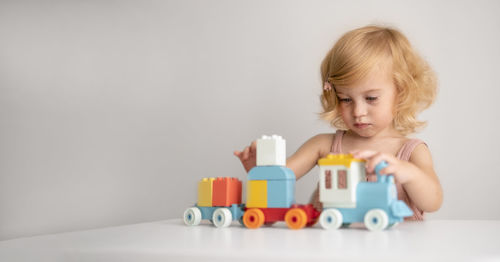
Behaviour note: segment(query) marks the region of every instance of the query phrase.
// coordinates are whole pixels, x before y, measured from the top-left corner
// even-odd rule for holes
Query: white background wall
[[[207,176],[236,176],[244,180],[245,173],[232,153],[263,134],[279,134],[287,138],[287,150],[290,155],[309,137],[322,132],[334,132],[329,126],[318,119],[320,85],[319,64],[326,53],[343,32],[372,23],[395,26],[405,33],[416,48],[433,66],[440,78],[440,92],[435,105],[420,116],[430,123],[418,136],[429,143],[446,198],[440,211],[429,215],[429,219],[500,219],[500,170],[494,166],[498,161],[500,144],[497,138],[500,89],[498,78],[500,71],[500,1],[223,1],[16,1],[0,1],[0,239],[174,218],[179,218],[184,209],[196,201],[196,181]],[[297,184],[297,202],[306,203],[316,181],[316,168]]]

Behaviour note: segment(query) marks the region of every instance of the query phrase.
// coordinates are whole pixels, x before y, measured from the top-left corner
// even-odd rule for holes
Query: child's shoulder
[[[401,147],[400,152],[401,155],[406,155],[406,159],[411,162],[415,163],[416,162],[421,162],[432,161],[431,152],[426,142],[420,139],[411,137],[406,137],[404,140],[403,146]]]
[[[333,142],[335,135],[335,133],[320,133],[322,134],[318,134],[310,138],[309,141],[313,141],[317,143]]]
[[[420,140],[419,142],[415,141],[412,149],[410,159],[408,159],[412,162],[416,161],[421,162],[429,161],[433,158],[431,156],[431,152],[426,143]],[[410,144],[414,141],[409,141]]]
[[[331,147],[334,140],[335,134],[336,133],[322,133],[314,136],[309,139],[305,144],[309,146],[314,147],[321,157],[322,156],[326,155],[331,151]]]

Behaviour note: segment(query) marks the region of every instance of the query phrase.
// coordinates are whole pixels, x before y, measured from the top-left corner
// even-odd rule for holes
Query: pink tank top
[[[398,193],[398,199],[403,201],[411,208],[414,213],[412,217],[405,218],[405,220],[424,220],[424,215],[423,211],[418,209],[409,197],[406,191],[399,182],[395,180]],[[410,139],[405,143],[399,151],[396,157],[401,160],[408,161],[410,158],[413,151],[416,147],[424,142],[418,139]],[[346,131],[341,130],[337,130],[332,145],[331,152],[334,154],[342,154],[342,138]],[[376,175],[369,175],[367,178],[368,181],[376,181]]]

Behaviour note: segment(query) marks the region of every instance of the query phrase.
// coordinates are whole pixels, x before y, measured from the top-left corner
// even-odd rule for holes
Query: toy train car
[[[377,182],[366,182],[366,175],[364,165],[364,160],[354,158],[350,155],[330,155],[319,160],[320,173],[319,194],[324,209],[320,212],[311,205],[297,205],[294,200],[295,178],[293,171],[285,166],[285,141],[279,136],[264,136],[257,141],[257,165],[249,171],[247,180],[247,203],[243,204],[241,200],[242,182],[235,178],[205,178],[200,181],[198,187],[198,203],[184,212],[184,222],[188,225],[197,225],[203,220],[209,220],[217,227],[225,227],[230,225],[233,220],[237,220],[248,228],[258,228],[265,224],[271,224],[278,221],[285,221],[289,228],[296,229],[314,225],[318,220],[321,226],[326,229],[335,229],[356,222],[363,222],[369,230],[381,230],[392,226],[402,221],[405,216],[412,216],[412,212],[405,203],[397,199],[396,187],[392,176],[380,176],[379,171],[385,167],[387,163],[380,163],[376,168]]]
[[[384,160],[376,166],[375,170],[377,177],[377,182],[366,182],[365,164],[363,160],[354,158],[350,155],[330,155],[319,160],[318,164],[320,168],[319,185],[320,202],[322,203],[323,207],[319,220],[320,225],[324,228],[337,228],[348,225],[355,222],[363,222],[368,229],[373,230],[381,230],[395,225],[403,221],[404,217],[413,215],[413,213],[403,201],[397,199],[397,189],[392,175],[386,176],[380,175],[380,171],[388,165]]]

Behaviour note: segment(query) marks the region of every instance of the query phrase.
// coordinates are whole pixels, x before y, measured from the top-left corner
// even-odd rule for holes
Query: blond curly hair
[[[348,32],[341,37],[327,54],[321,65],[322,83],[329,83],[334,87],[330,90],[324,90],[320,98],[323,110],[320,114],[321,118],[329,122],[333,127],[346,130],[346,127],[340,115],[338,107],[339,103],[335,88],[336,84],[343,86],[353,84],[363,79],[382,60],[392,59],[392,74],[393,80],[397,89],[397,97],[395,107],[395,116],[393,122],[394,128],[404,135],[412,133],[424,126],[425,122],[417,120],[416,115],[428,107],[434,102],[437,91],[437,77],[426,61],[421,58],[412,47],[407,38],[396,29],[377,26],[366,26]]]

